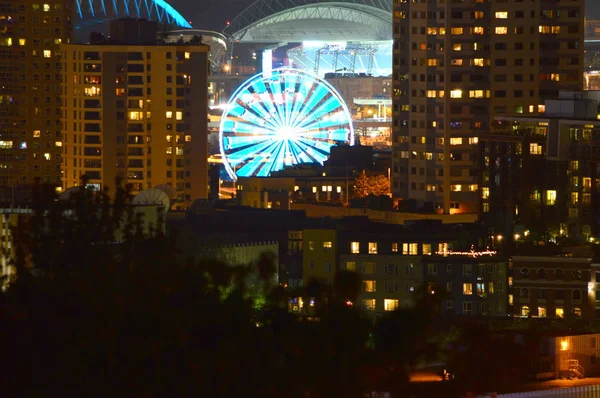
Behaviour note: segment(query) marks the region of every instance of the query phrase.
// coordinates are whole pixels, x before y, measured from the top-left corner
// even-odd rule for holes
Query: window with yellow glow
[[[561,307],[556,307],[555,311],[556,317],[557,318],[564,318],[564,309]]]
[[[546,318],[547,317],[547,313],[546,308],[545,306],[538,306],[538,317],[542,318]]]
[[[543,149],[542,151],[542,146],[537,143],[530,143],[530,154],[533,155],[542,155]]]
[[[0,148],[3,149],[11,149],[13,146],[13,141],[0,141]]]
[[[329,252],[331,250],[332,246],[332,242],[330,241],[326,241],[324,242],[323,243],[323,248],[325,252]]]
[[[376,307],[376,300],[374,299],[366,299],[362,301],[365,309],[370,311],[374,311]]]
[[[451,34],[454,35],[462,35],[464,31],[462,27],[454,27],[452,28],[451,29]]]
[[[136,121],[143,120],[144,118],[144,112],[135,111],[131,111],[129,112],[128,113],[128,120],[132,121]]]
[[[51,160],[51,154],[49,153],[44,153],[44,159],[47,160]]]
[[[495,27],[495,34],[500,35],[506,35],[508,32],[508,28],[504,26],[498,26],[500,27]]]
[[[357,242],[355,241],[350,243],[350,250],[352,254],[356,254],[360,253],[360,242]]]
[[[356,270],[356,262],[347,262],[346,265],[346,270],[349,271],[355,272]]]
[[[26,45],[26,39],[22,38],[20,38],[19,41],[19,45],[22,46]]]
[[[171,111],[166,111],[165,116],[168,120],[169,119],[173,118],[173,112]]]
[[[44,50],[43,53],[43,57],[45,58],[49,58],[53,55],[52,54],[51,50]]]
[[[393,242],[392,245],[392,252],[398,252],[399,248],[399,246],[397,242]]]
[[[478,142],[478,137],[470,137],[469,140],[469,144],[472,145],[477,144]]]
[[[176,114],[176,120],[182,120],[183,116],[181,115],[183,115],[181,111],[177,111]]]
[[[49,12],[50,10],[50,5],[48,4],[43,4],[43,11],[45,12]]]
[[[471,283],[463,283],[463,295],[472,295],[473,293],[473,284]]]
[[[463,138],[461,137],[451,137],[450,140],[450,145],[462,145],[463,143]]]
[[[387,311],[394,311],[398,309],[399,300],[395,299],[384,299],[384,310]]]
[[[369,293],[376,292],[376,281],[374,280],[364,280],[363,283],[363,291]]]
[[[451,191],[454,192],[461,192],[462,190],[462,185],[460,184],[452,184],[451,187]]]
[[[432,245],[430,244],[422,244],[422,254],[425,255],[432,255]]]
[[[450,95],[451,98],[462,98],[462,90],[458,89],[453,89],[455,90],[451,90]]]
[[[498,19],[507,19],[508,17],[508,12],[506,11],[496,11],[495,14],[495,18]]]
[[[530,310],[529,306],[522,306],[521,309],[521,316],[526,317],[528,317],[530,314]]]
[[[33,133],[33,137],[36,138],[40,138],[41,134],[41,131],[39,130],[34,130]]]
[[[369,254],[377,254],[378,250],[378,246],[377,242],[369,242],[368,246]]]
[[[478,189],[478,184],[469,184],[468,187],[468,191],[471,192],[476,192]]]
[[[490,195],[490,188],[488,187],[482,187],[482,199],[488,199]]]
[[[546,204],[549,205],[555,205],[557,196],[556,190],[547,190],[546,193]]]
[[[476,19],[483,19],[484,17],[484,12],[482,11],[474,11],[473,14],[473,18]]]

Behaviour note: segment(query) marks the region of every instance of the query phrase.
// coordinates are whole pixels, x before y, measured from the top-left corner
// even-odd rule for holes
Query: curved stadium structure
[[[79,29],[84,26],[103,24],[104,21],[116,18],[125,17],[141,18],[155,20],[161,23],[182,28],[192,28],[191,24],[180,13],[164,0],[76,0],[76,11],[78,18],[77,28]]]

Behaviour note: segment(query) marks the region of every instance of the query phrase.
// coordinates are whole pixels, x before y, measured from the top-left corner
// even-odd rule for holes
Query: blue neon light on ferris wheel
[[[267,74],[261,73],[249,79],[234,92],[222,116],[220,127],[220,148],[225,168],[231,178],[255,176],[264,177],[287,166],[303,163],[322,163],[326,160],[332,146],[339,144],[354,145],[354,133],[350,113],[340,94],[326,81],[306,71],[290,68],[278,68]]]

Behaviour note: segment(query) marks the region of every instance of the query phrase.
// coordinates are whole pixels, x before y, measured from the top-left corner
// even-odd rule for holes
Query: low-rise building
[[[423,257],[424,279],[428,286],[428,291],[433,294],[440,294],[442,303],[441,313],[445,314],[493,316],[505,316],[507,312],[507,261],[494,251],[483,251],[453,252],[442,252],[427,258]]]
[[[593,284],[595,275],[592,271],[592,258],[515,256],[511,260],[509,279],[509,284],[512,290],[509,294],[509,304],[515,317],[559,318],[572,317],[588,319],[595,319],[596,315]]]

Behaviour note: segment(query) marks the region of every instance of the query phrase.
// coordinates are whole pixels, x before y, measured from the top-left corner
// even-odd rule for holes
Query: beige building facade
[[[148,38],[111,36],[111,40],[93,45],[63,45],[62,51],[65,67],[63,90],[64,104],[63,137],[64,161],[63,190],[78,185],[83,174],[96,189],[108,187],[113,193],[117,178],[129,185],[134,193],[163,184],[171,185],[177,192],[176,208],[181,208],[200,198],[207,198],[208,185],[207,148],[207,103],[208,47],[200,44],[157,45],[154,31],[151,25],[139,31],[149,30]],[[154,24],[150,21],[133,21],[139,24]],[[127,27],[116,32],[129,32]]]

